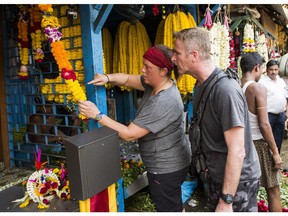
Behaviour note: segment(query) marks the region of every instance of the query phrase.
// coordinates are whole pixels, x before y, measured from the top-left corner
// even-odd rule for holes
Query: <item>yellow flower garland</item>
[[[52,38],[52,43],[50,44],[52,49],[51,50],[60,70],[62,71],[62,78],[64,78],[65,82],[66,83],[68,88],[72,93],[73,97],[73,101],[77,103],[78,100],[87,100],[86,96],[84,92],[77,79],[77,76],[73,69],[73,68],[70,62],[66,51],[63,42],[59,40],[62,37],[54,37],[56,38]],[[47,28],[52,31],[60,27],[60,25],[58,21],[58,18],[53,16],[51,14],[47,15],[44,15],[41,24],[42,27],[46,29]],[[50,12],[51,13],[53,11],[51,3],[50,5],[38,5],[39,9],[46,12]],[[81,114],[79,114],[79,118],[83,120],[84,120],[88,118],[86,117]]]

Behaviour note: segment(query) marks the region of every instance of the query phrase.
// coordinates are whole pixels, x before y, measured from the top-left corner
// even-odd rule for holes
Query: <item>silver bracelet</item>
[[[108,75],[107,74],[103,74],[107,77],[108,81],[107,83],[110,83],[110,80]]]

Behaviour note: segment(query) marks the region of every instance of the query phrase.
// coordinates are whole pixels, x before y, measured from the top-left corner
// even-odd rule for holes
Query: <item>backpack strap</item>
[[[215,84],[221,79],[225,77],[230,77],[225,73],[219,72],[221,73],[216,74],[212,79],[207,85],[203,92],[199,101],[199,103],[197,107],[196,116],[197,119],[196,120],[198,124],[199,125],[200,125],[206,105],[207,99],[210,94],[211,91]]]

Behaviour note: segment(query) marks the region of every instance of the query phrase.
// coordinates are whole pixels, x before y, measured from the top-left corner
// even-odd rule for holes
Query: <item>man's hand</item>
[[[281,156],[280,158],[280,154],[278,152],[274,154],[273,155],[273,159],[275,164],[273,168],[278,170],[279,169],[280,169],[283,162]]]
[[[224,202],[220,197],[219,200],[219,201],[216,208],[215,212],[233,212],[233,209],[232,204],[228,204]]]

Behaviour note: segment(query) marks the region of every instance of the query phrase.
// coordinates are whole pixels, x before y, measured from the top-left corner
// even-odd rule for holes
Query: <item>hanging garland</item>
[[[42,28],[44,28],[44,33],[46,36],[51,47],[51,52],[52,52],[58,66],[61,71],[61,76],[64,80],[70,92],[71,90],[73,97],[73,102],[77,103],[79,99],[86,101],[87,99],[85,94],[77,79],[76,73],[73,69],[64,46],[64,42],[60,41],[62,34],[59,30],[60,25],[58,21],[58,18],[52,15],[53,9],[51,4],[46,5],[40,4],[38,6],[40,10],[44,13],[41,24]],[[79,114],[79,118],[83,120],[87,120],[87,118],[81,114]]]
[[[261,33],[256,32],[256,50],[265,60],[265,64],[264,62],[262,66],[266,69],[266,63],[267,63],[269,59],[268,54],[268,50],[266,38],[264,33],[263,32]]]
[[[29,50],[28,31],[28,27],[27,10],[25,7],[26,6],[20,6],[20,16],[17,24],[18,30],[18,42],[20,61],[21,65],[18,74],[20,79],[23,80],[27,80],[28,78],[28,66],[27,68],[29,57]]]
[[[35,62],[40,63],[42,62],[44,57],[44,53],[42,49],[42,42],[44,39],[41,29],[41,17],[42,17],[40,9],[35,5],[29,9],[30,15],[30,29],[32,42],[33,52]]]
[[[250,23],[247,22],[245,26],[244,27],[244,31],[243,46],[244,46],[243,48],[243,52],[246,53],[251,52],[253,52],[257,51],[255,49],[254,32],[253,27]]]
[[[162,43],[167,46],[171,48],[173,47],[173,33],[187,28],[195,27],[197,26],[195,21],[192,15],[188,12],[186,13],[180,10],[180,9],[177,4],[174,9],[174,12],[169,14],[166,18],[164,24],[160,22],[157,29],[157,33],[156,37],[157,43]],[[182,74],[177,80],[177,86],[182,96],[185,96],[192,93],[196,81],[193,77],[186,74]],[[175,78],[174,73],[172,73],[172,78]],[[162,36],[163,40],[161,39]]]

